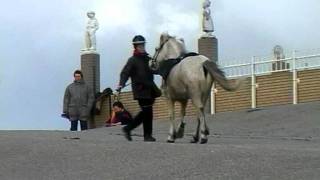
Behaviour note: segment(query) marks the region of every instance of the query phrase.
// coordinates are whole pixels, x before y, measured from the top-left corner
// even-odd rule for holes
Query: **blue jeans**
[[[78,125],[78,121],[80,121],[80,123],[81,131],[86,130],[88,129],[87,122],[88,121],[76,120],[71,120],[71,126],[70,131],[77,131],[78,127],[77,129]]]

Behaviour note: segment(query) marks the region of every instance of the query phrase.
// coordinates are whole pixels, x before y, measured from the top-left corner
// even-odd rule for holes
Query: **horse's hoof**
[[[174,143],[176,141],[172,140],[167,140],[167,143]]]
[[[199,138],[194,136],[193,135],[193,139],[189,142],[192,143],[197,143],[199,140]]]
[[[177,132],[174,131],[173,133],[168,135],[168,140],[173,141],[177,138]]]
[[[206,144],[208,141],[208,139],[201,139],[200,142],[200,144]]]
[[[201,131],[201,134],[208,135],[210,134],[208,129],[204,130],[206,131]]]

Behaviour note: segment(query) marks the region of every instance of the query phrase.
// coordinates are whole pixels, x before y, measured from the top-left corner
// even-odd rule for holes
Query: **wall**
[[[313,101],[320,101],[320,69],[315,69],[313,70],[309,70],[299,71],[298,73],[298,77],[300,80],[299,84],[298,85],[298,103],[308,102]]]
[[[263,107],[267,106],[276,105],[289,104],[293,102],[292,98],[292,92],[293,94],[292,88],[293,84],[292,77],[292,73],[288,72],[277,72],[269,75],[259,76],[258,76],[256,81],[258,85],[257,91],[257,107]]]
[[[222,112],[238,110],[245,109],[249,109],[251,106],[251,78],[246,78],[243,83],[239,88],[237,91],[231,92],[225,90],[218,84],[216,85],[217,93],[215,94],[216,100],[215,102],[216,106],[216,112]],[[236,80],[231,80],[231,83],[234,84]]]
[[[257,96],[257,108],[276,105],[289,104],[293,103],[292,97],[293,91],[293,81],[292,72],[287,71],[285,72],[278,72],[270,74],[262,75],[256,77],[256,82],[258,85],[256,92]],[[251,107],[251,78],[248,77],[237,91],[233,92],[228,92],[224,90],[218,85],[216,85],[217,92],[215,95],[215,109],[217,113],[238,110],[249,110]],[[298,85],[298,103],[314,101],[320,101],[320,69],[313,70],[298,71],[298,77],[300,81]],[[156,100],[154,107],[154,120],[161,120],[168,119],[168,111],[166,101],[164,97],[161,97]],[[123,92],[120,100],[133,115],[139,112],[139,107],[136,101],[134,101],[131,92]],[[109,115],[109,109],[108,100],[104,100],[103,102],[101,115],[96,116],[95,120],[97,127],[102,126]],[[196,116],[196,110],[192,107],[192,103],[189,101],[187,108],[187,116]],[[180,106],[176,103],[176,117],[179,117]],[[230,80],[232,84],[236,80]],[[113,96],[111,100],[115,100]]]

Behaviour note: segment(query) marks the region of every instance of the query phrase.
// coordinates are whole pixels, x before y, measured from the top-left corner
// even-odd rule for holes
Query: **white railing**
[[[290,56],[284,59],[275,60],[270,57],[261,57],[255,56],[246,60],[239,61],[231,65],[220,61],[219,64],[225,72],[228,78],[236,78],[246,76],[250,76],[253,74],[257,75],[264,74],[273,73],[271,72],[291,71],[294,69],[293,64],[295,63],[295,70],[309,69],[320,68],[320,49],[315,49],[318,51],[312,50],[313,54],[305,54],[309,51],[293,51]],[[283,64],[288,65],[288,67],[283,67]],[[273,69],[273,63],[275,67]],[[254,66],[254,69],[251,67]]]
[[[320,68],[320,49],[311,49],[313,50],[308,50],[292,51],[292,53],[286,55],[287,57],[283,59],[275,60],[270,56],[268,57],[253,57],[250,59],[239,61],[233,64],[219,61],[220,66],[226,74],[226,76],[230,79],[245,77],[251,77],[251,108],[256,109],[256,90],[257,86],[256,81],[256,76],[266,74],[270,74],[274,72],[278,72],[289,71],[293,73],[293,104],[297,104],[297,85],[299,81],[297,77],[297,71],[301,70],[314,69]],[[217,90],[213,86],[211,97],[211,113],[214,114],[215,112],[215,94]]]

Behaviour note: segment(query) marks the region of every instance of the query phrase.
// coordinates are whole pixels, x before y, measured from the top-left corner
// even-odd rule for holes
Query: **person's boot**
[[[145,142],[155,142],[156,140],[154,137],[150,136],[145,136],[144,139]]]
[[[123,127],[122,130],[126,139],[129,141],[132,141],[131,132],[130,131],[125,128],[127,127]]]

